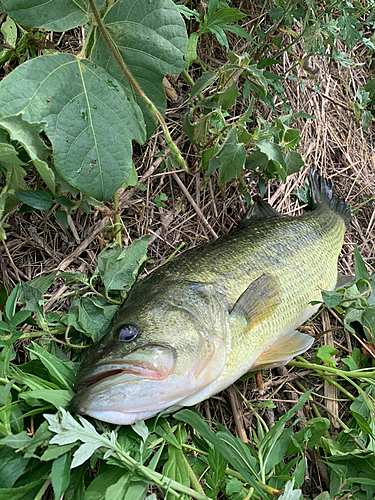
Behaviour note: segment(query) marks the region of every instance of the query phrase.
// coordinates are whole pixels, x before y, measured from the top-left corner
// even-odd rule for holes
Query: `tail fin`
[[[347,230],[349,228],[351,217],[350,209],[344,200],[336,197],[333,192],[333,182],[330,180],[322,177],[316,173],[315,168],[311,167],[310,172],[310,183],[311,195],[313,203],[313,207],[315,208],[322,204],[328,205],[330,209],[340,215],[344,222]]]

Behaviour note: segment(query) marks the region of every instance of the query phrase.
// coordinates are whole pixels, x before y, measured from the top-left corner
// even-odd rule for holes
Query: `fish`
[[[134,285],[127,298],[117,311],[107,332],[91,349],[80,367],[76,380],[77,392],[71,403],[73,411],[113,424],[126,425],[183,407],[195,405],[225,389],[246,373],[283,364],[310,348],[314,338],[296,329],[318,310],[322,290],[334,290],[338,283],[337,265],[345,234],[350,222],[350,210],[345,201],[334,195],[332,182],[320,176],[310,168],[310,187],[313,210],[296,217],[280,214],[258,196],[239,225],[230,233],[206,245],[189,250],[154,271]]]

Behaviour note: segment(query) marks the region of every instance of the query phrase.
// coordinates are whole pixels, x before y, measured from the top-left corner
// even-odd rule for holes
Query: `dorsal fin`
[[[310,172],[310,185],[311,195],[313,203],[313,207],[316,208],[323,204],[327,206],[334,212],[341,216],[348,230],[351,217],[351,212],[349,207],[344,200],[335,196],[333,192],[333,182],[329,179],[324,178],[317,174],[314,167],[311,167]]]
[[[271,207],[269,203],[265,201],[257,194],[254,198],[254,202],[252,206],[248,210],[244,217],[238,226],[239,228],[248,226],[256,223],[262,220],[278,217],[282,217],[284,216]]]

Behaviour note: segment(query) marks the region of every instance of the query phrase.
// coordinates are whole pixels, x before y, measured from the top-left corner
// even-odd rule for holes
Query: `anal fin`
[[[280,338],[265,351],[262,353],[251,367],[249,371],[254,371],[266,368],[285,364],[295,356],[304,352],[309,349],[314,341],[314,339],[308,335],[302,333],[297,330],[292,330]]]

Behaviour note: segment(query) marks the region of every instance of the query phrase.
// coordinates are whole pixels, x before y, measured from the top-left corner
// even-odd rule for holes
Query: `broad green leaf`
[[[6,118],[0,119],[0,127],[4,128],[9,133],[11,140],[19,142],[24,148],[30,157],[35,167],[50,190],[53,194],[55,191],[55,177],[53,172],[45,160],[50,156],[51,151],[40,138],[39,134],[43,128],[43,124],[31,124],[23,120],[21,116],[12,116]]]
[[[315,359],[315,363],[320,364],[322,363],[320,362],[324,362],[330,367],[335,367],[337,364],[337,362],[331,358],[335,355],[338,354],[338,350],[328,345],[324,345],[320,347],[319,347],[317,351]]]
[[[286,166],[285,161],[282,154],[282,147],[270,141],[263,140],[256,143],[259,149],[262,153],[266,154],[269,160],[272,161],[281,177],[282,181],[285,182],[286,180]]]
[[[138,175],[134,164],[132,161],[132,165],[130,175],[126,182],[122,185],[123,188],[132,187],[137,185],[138,179]]]
[[[302,429],[294,434],[293,438],[290,442],[287,450],[287,454],[291,455],[299,451],[295,443],[297,442],[303,450],[305,446],[307,449],[317,445],[320,439],[329,428],[330,426],[330,422],[327,418],[318,417],[310,420],[306,423],[307,429]],[[307,434],[306,435],[307,430],[309,434],[307,438],[307,443],[305,443]]]
[[[363,313],[361,320],[362,325],[369,329],[372,334],[373,338],[374,337],[375,331],[375,308],[371,306],[371,308],[366,309]]]
[[[134,0],[124,0],[117,2],[106,12],[103,20],[114,43],[131,73],[148,97],[154,103],[161,113],[165,114],[166,100],[162,80],[165,75],[179,73],[184,69],[186,64],[183,57],[186,52],[188,39],[185,24],[177,8],[171,0],[138,1]],[[110,54],[104,40],[96,33],[95,43],[92,52],[92,60],[103,68],[123,85],[130,90],[129,83]],[[143,112],[147,127],[147,136],[151,134],[156,126],[143,101],[136,95],[137,101]]]
[[[321,293],[323,300],[325,304],[328,308],[332,308],[336,306],[340,303],[343,298],[343,295],[334,291],[322,291]]]
[[[128,291],[134,283],[140,267],[146,261],[147,243],[149,236],[147,235],[136,240],[128,247],[122,250],[120,244],[112,244],[107,246],[101,253],[98,258],[98,270],[104,285],[107,291],[112,290],[124,290]]]
[[[271,469],[271,468],[280,462],[287,449],[294,428],[291,426],[285,430],[285,423],[280,419],[264,436],[259,447],[259,454],[262,458],[261,462],[264,473],[268,473]]]
[[[294,173],[298,173],[304,164],[304,161],[301,155],[301,154],[296,151],[291,150],[290,152],[289,149],[285,157],[285,161],[286,165],[287,173],[288,176]]]
[[[369,128],[371,127],[372,123],[374,117],[371,111],[367,110],[365,110],[362,115],[361,122],[363,129],[366,133],[369,133]]]
[[[109,325],[118,307],[118,306],[110,303],[102,297],[81,297],[75,300],[78,308],[78,319],[86,334],[92,338],[95,343],[102,337]]]
[[[219,175],[218,184],[222,185],[231,180],[236,178],[236,176],[244,170],[244,165],[246,157],[246,150],[243,144],[237,142],[237,130],[233,127],[230,131],[226,140],[216,155],[216,157],[220,164],[219,167]]]
[[[24,191],[18,191],[14,194],[24,203],[35,209],[42,210],[48,210],[52,205],[52,198],[51,194],[46,191],[38,190],[28,190]]]
[[[84,24],[87,22],[88,1],[84,0],[77,0],[73,1],[69,0],[2,0],[2,5],[11,18],[22,25],[38,27],[54,31],[63,31],[68,30]]]
[[[227,466],[227,461],[214,447],[210,447],[207,458],[210,468],[209,475],[206,479],[206,483],[213,490],[210,493],[211,498],[216,498],[220,490],[220,485],[223,478],[224,478]]]
[[[70,481],[71,452],[68,452],[53,461],[51,473],[52,485],[56,498],[60,499],[68,486]]]
[[[4,446],[1,450],[0,469],[0,499],[1,497],[1,488],[8,488],[12,487],[17,480],[22,474],[25,468],[28,463],[29,459],[25,458],[18,454],[12,449]]]
[[[20,324],[26,321],[26,319],[28,319],[32,313],[31,311],[27,311],[23,310],[18,312],[12,317],[9,325],[11,329],[13,329],[17,327]]]
[[[131,171],[132,139],[142,143],[145,139],[145,130],[141,112],[129,91],[125,89],[106,72],[88,60],[80,59],[70,54],[58,54],[51,56],[43,56],[30,60],[19,67],[2,80],[0,87],[0,114],[3,118],[20,114],[24,120],[30,123],[43,123],[43,127],[52,144],[56,169],[67,182],[98,200],[108,200],[129,176]]]
[[[235,103],[238,96],[240,95],[236,84],[233,82],[230,86],[225,89],[224,91],[217,93],[217,96],[215,96],[215,100],[217,99],[218,104],[221,106],[222,110],[226,110],[231,108]]]

